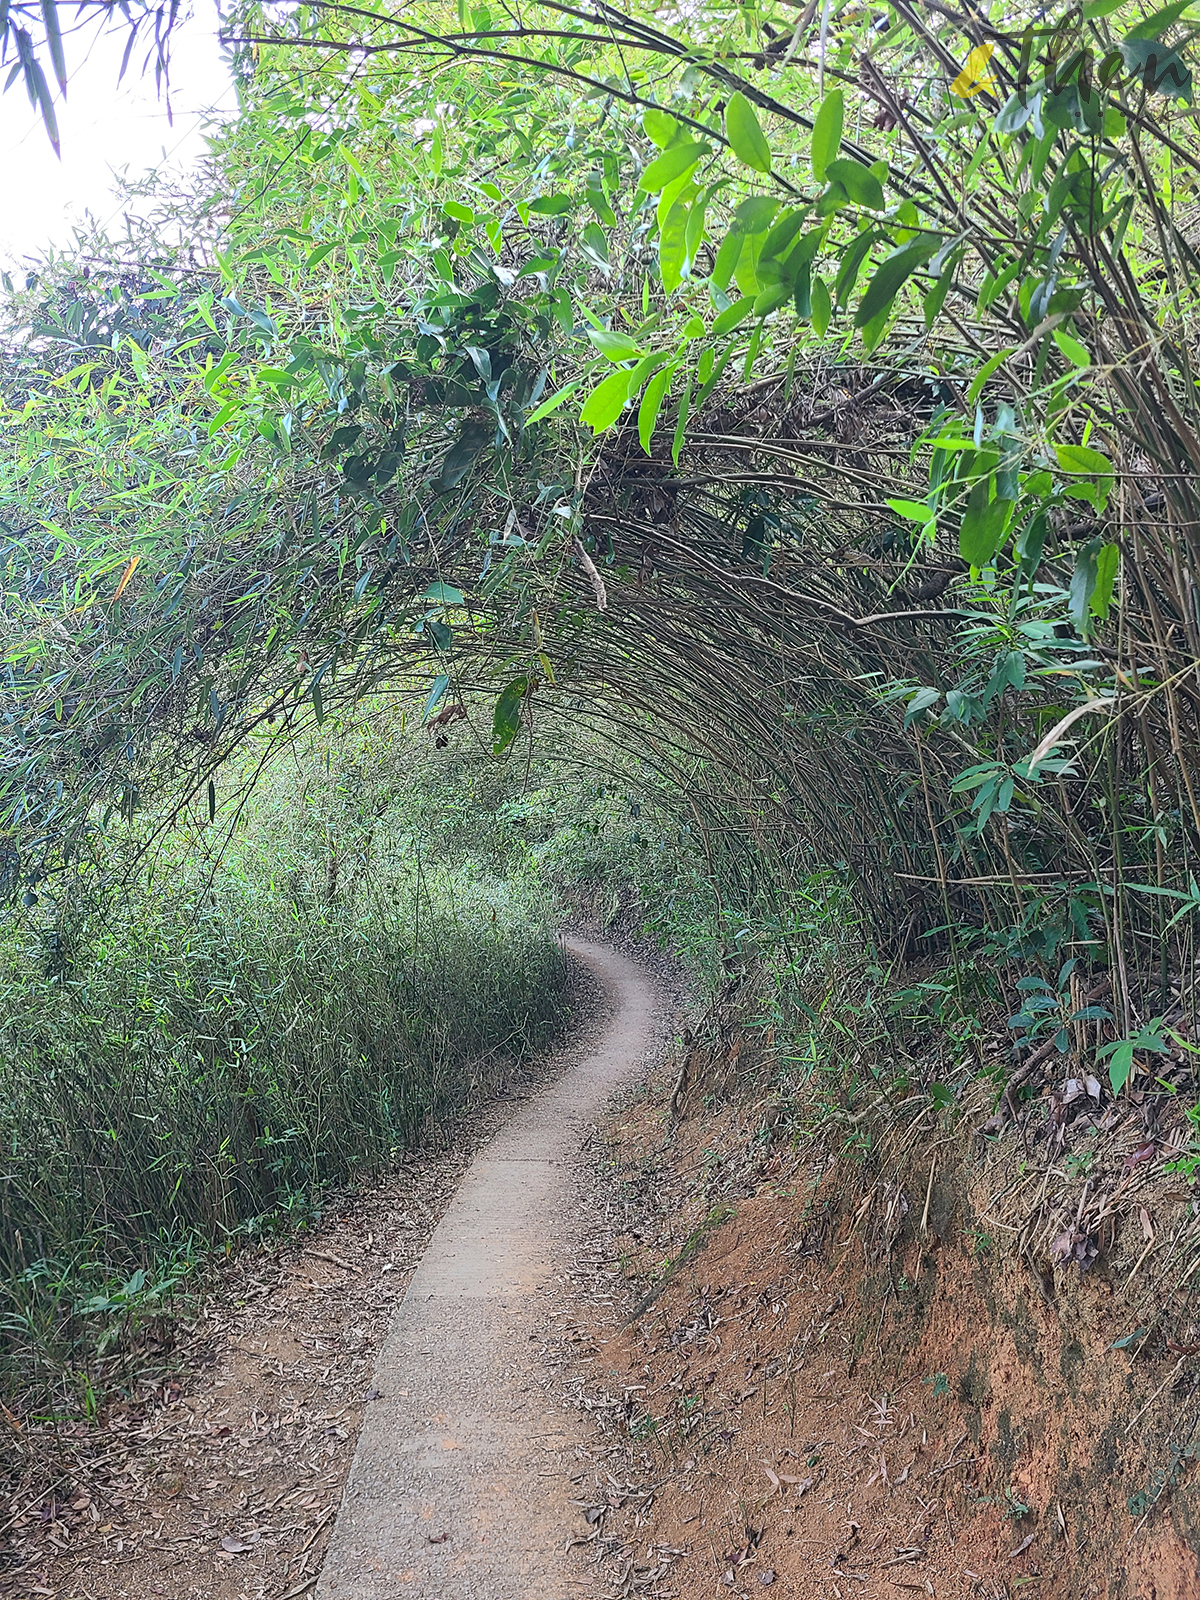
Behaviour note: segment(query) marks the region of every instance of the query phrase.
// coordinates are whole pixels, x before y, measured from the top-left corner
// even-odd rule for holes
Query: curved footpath
[[[535,1292],[571,1259],[571,1229],[566,1217],[572,1167],[583,1140],[612,1091],[637,1071],[654,1039],[655,986],[642,969],[606,946],[570,939],[567,946],[600,980],[612,1011],[602,1035],[584,1059],[518,1111],[474,1162],[428,1246],[379,1355],[373,1384],[379,1396],[368,1408],[316,1594],[318,1600],[392,1600],[409,1595],[435,1600],[575,1600],[589,1589],[566,1550],[581,1525],[570,1500],[567,1458],[580,1435],[569,1415],[548,1406],[533,1372],[530,1349]]]

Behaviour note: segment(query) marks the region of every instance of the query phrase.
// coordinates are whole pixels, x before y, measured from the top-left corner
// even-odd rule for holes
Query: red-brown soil
[[[1031,1265],[1013,1246],[1017,1225],[988,1207],[1013,1152],[976,1157],[967,1138],[945,1139],[932,1183],[929,1153],[912,1157],[906,1183],[770,1136],[758,1108],[732,1106],[691,1116],[668,1138],[669,1079],[610,1121],[597,1228],[580,1275],[591,1290],[594,1355],[575,1364],[567,1384],[596,1419],[603,1443],[585,1558],[608,1576],[613,1595],[863,1597],[904,1595],[1179,1600],[1200,1595],[1194,1442],[1200,1439],[1200,1339],[1179,1296],[1147,1314],[1142,1280],[1131,1270],[1142,1251],[1141,1214],[1157,1236],[1172,1223],[1176,1240],[1191,1229],[1176,1179],[1147,1163],[1119,1179],[1118,1223],[1092,1267]],[[613,1297],[611,1267],[620,1263],[626,1291]],[[1140,1326],[1151,1327],[1124,1349],[1112,1345]]]

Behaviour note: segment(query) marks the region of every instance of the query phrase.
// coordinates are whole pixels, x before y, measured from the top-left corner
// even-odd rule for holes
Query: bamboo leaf
[[[729,99],[725,113],[725,133],[735,155],[743,164],[760,173],[769,174],[771,170],[771,154],[769,146],[752,105],[741,91],[736,91]]]
[[[841,143],[844,113],[844,95],[841,88],[830,90],[825,96],[814,120],[811,144],[811,162],[813,177],[817,184],[825,183],[828,163],[836,158]]]

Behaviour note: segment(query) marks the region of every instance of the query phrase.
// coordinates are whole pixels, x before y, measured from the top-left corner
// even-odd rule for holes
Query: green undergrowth
[[[536,875],[473,861],[430,840],[432,814],[407,785],[411,754],[386,723],[292,754],[265,773],[248,801],[183,823],[163,850],[137,858],[144,835],[116,833],[57,899],[29,908],[0,928],[0,1133],[4,1154],[0,1201],[0,1388],[30,1407],[92,1405],[138,1365],[139,1346],[194,1281],[197,1264],[247,1241],[309,1224],[330,1187],[387,1167],[404,1147],[435,1136],[463,1105],[497,1087],[517,1059],[551,1039],[564,1014],[564,961],[554,936],[550,901]]]

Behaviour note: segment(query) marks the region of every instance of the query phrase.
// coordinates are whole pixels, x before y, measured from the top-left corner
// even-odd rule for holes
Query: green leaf
[[[684,439],[688,419],[692,387],[692,374],[688,372],[683,395],[680,401],[672,445],[672,462],[677,467]]]
[[[1072,487],[1086,491],[1077,497],[1089,499],[1098,511],[1103,509],[1114,482],[1112,465],[1108,458],[1099,452],[1086,446],[1062,445],[1056,447],[1056,456],[1060,470],[1073,476],[1088,477],[1096,479],[1094,485],[1080,485]]]
[[[1081,634],[1087,634],[1091,603],[1097,582],[1097,541],[1092,540],[1078,552],[1068,591],[1068,615]]]
[[[778,201],[766,196],[751,196],[740,203],[734,214],[734,227],[745,234],[757,234],[768,229],[778,209]]]
[[[691,171],[701,159],[711,154],[710,146],[701,142],[693,142],[671,147],[647,166],[642,173],[638,185],[638,189],[652,194],[659,191]]]
[[[1131,1074],[1133,1065],[1134,1045],[1132,1040],[1127,1039],[1119,1042],[1109,1055],[1108,1066],[1110,1083],[1114,1096],[1119,1095],[1125,1086]]]
[[[1173,0],[1173,3],[1159,9],[1139,23],[1125,35],[1125,40],[1158,40],[1165,31],[1178,20],[1194,0]]]
[[[844,113],[844,93],[838,88],[828,92],[824,98],[814,121],[811,145],[811,161],[813,177],[817,184],[825,183],[828,163],[836,158],[841,142]]]
[[[729,306],[715,318],[712,328],[713,337],[720,337],[732,331],[750,316],[754,308],[754,297],[746,296]]]
[[[788,251],[808,214],[807,208],[787,210],[771,227],[760,253],[760,262],[781,257]],[[821,230],[815,230],[818,239]]]
[[[990,562],[1002,544],[1013,505],[1011,501],[990,498],[995,476],[978,479],[972,487],[961,523],[959,539],[960,554],[972,567],[982,568]]]
[[[878,239],[878,233],[871,228],[856,236],[844,252],[835,285],[836,301],[839,309],[847,303],[865,258]]]
[[[826,180],[841,186],[853,203],[871,210],[882,211],[885,206],[885,196],[879,178],[865,166],[851,158],[838,158],[828,163],[826,169]]]
[[[792,285],[788,282],[782,282],[763,288],[754,301],[754,315],[759,318],[764,318],[787,302],[792,296]]]
[[[539,405],[526,419],[526,426],[530,426],[552,413],[577,391],[582,385],[582,380],[575,380],[562,388]]]
[[[529,687],[528,677],[518,677],[504,687],[497,699],[493,716],[493,753],[499,755],[510,745],[521,728],[521,708]]]
[[[854,324],[858,328],[863,328],[881,312],[889,310],[897,292],[914,272],[940,248],[941,240],[935,237],[915,239],[881,261],[870,281],[856,312]]]
[[[465,604],[465,596],[459,588],[440,581],[436,581],[426,587],[419,598],[433,605],[460,607]]]
[[[580,413],[580,422],[590,426],[597,435],[610,427],[619,417],[629,396],[632,371],[621,369],[602,380],[589,396]]]
[[[586,331],[589,339],[595,348],[608,359],[615,363],[640,357],[643,353],[636,341],[630,336],[623,333],[589,327]]]
[[[561,194],[540,197],[529,204],[529,211],[541,215],[560,215],[570,210],[572,205],[571,197]]]
[[[439,674],[435,679],[425,703],[422,715],[422,723],[426,722],[442,700],[449,685],[449,678],[447,674]]]
[[[447,454],[440,473],[440,484],[443,489],[449,489],[457,486],[471,469],[475,462],[493,443],[496,433],[495,425],[470,420],[463,426],[458,438]]]
[[[639,408],[638,417],[638,429],[641,446],[646,455],[651,455],[651,443],[658,416],[678,364],[673,364],[659,371],[648,383]]]
[[[1119,47],[1122,60],[1128,72],[1138,76],[1147,90],[1191,104],[1193,96],[1192,72],[1186,66],[1178,50],[1167,48],[1155,39],[1131,37],[1123,41]]]
[[[669,295],[680,285],[686,258],[686,242],[689,208],[682,202],[675,202],[660,229],[659,248],[660,271],[664,289]]]
[[[828,288],[820,277],[812,279],[811,290],[811,314],[812,326],[819,338],[824,336],[830,324],[832,313],[832,306]]]
[[[887,503],[891,509],[901,516],[907,519],[923,525],[929,522],[932,514],[928,505],[922,502],[889,498]]]
[[[1074,366],[1084,369],[1090,368],[1091,363],[1090,354],[1080,342],[1064,332],[1061,328],[1055,328],[1051,331],[1055,342],[1062,353]]]
[[[679,129],[679,123],[674,116],[658,107],[650,106],[643,111],[642,124],[644,132],[660,149],[666,149]]]
[[[594,222],[585,226],[580,237],[580,247],[596,266],[606,271],[610,265],[607,236],[599,225]]]
[[[771,172],[771,151],[753,108],[742,91],[736,91],[729,99],[725,113],[725,134],[738,160],[755,171],[766,174]]]
[[[742,252],[745,242],[745,236],[733,230],[727,233],[718,250],[710,277],[711,284],[723,291],[727,288]]]
[[[994,353],[983,365],[972,380],[967,393],[967,406],[974,406],[988,380],[1007,358],[1013,354],[1016,347],[1008,346]]]
[[[1142,1327],[1112,1342],[1109,1348],[1115,1350],[1124,1349],[1146,1337],[1149,1331],[1148,1327]],[[1124,3],[1124,0],[1115,0],[1117,4]]]
[[[1110,543],[1102,546],[1096,557],[1096,572],[1095,583],[1089,603],[1091,611],[1102,621],[1107,618],[1112,602],[1115,582],[1119,566],[1120,552],[1117,544]]]

